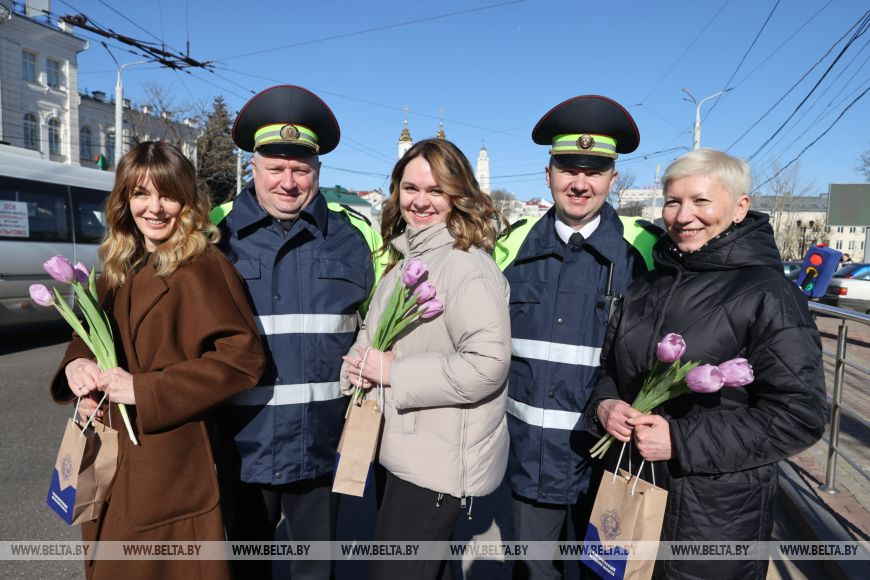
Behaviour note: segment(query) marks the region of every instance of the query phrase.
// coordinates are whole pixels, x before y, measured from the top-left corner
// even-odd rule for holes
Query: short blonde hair
[[[111,289],[124,284],[128,275],[143,265],[148,258],[144,237],[136,225],[130,210],[130,200],[139,186],[148,178],[159,193],[179,202],[182,206],[175,229],[169,239],[159,245],[154,253],[157,274],[166,277],[183,264],[202,254],[210,244],[217,243],[220,231],[209,221],[211,203],[207,195],[196,188],[196,171],[191,162],[175,147],[163,141],[149,141],[135,145],[121,160],[117,167],[115,185],[105,204],[106,234],[99,250],[103,263],[103,275]]]
[[[666,194],[670,182],[689,176],[705,175],[715,178],[723,188],[731,194],[734,199],[749,194],[752,183],[752,176],[750,166],[744,159],[731,156],[721,151],[708,148],[700,148],[682,156],[668,166],[662,178],[663,193]]]

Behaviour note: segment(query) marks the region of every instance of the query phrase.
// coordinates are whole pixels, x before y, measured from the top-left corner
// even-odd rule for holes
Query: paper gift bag
[[[658,542],[661,534],[668,492],[644,480],[638,476],[619,468],[617,477],[610,470],[604,472],[587,527],[581,561],[603,579],[630,579],[634,580],[649,579],[652,575],[655,564],[655,551],[644,550],[644,559],[633,557],[626,545],[633,542]]]
[[[375,399],[365,399],[359,405],[353,404],[345,422],[339,443],[336,461],[337,465],[332,490],[333,492],[362,497],[367,486],[373,479],[373,464],[379,440],[383,417],[382,408]]]
[[[116,472],[118,449],[117,431],[99,422],[91,420],[84,421],[69,418],[57,457],[46,501],[48,506],[70,526],[97,519],[103,504],[110,484]]]

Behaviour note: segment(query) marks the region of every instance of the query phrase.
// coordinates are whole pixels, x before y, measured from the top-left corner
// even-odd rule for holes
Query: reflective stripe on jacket
[[[612,288],[615,293],[622,294],[634,277],[646,270],[642,255],[623,238],[623,224],[612,208],[605,203],[601,212],[601,222],[593,234],[578,248],[567,247],[555,232],[555,207],[531,226],[514,257],[503,271],[511,286],[512,358],[507,406],[511,442],[508,475],[513,492],[522,497],[546,503],[573,504],[587,488],[591,469],[587,457],[594,440],[584,432],[581,413],[594,387],[607,321],[607,306],[604,297],[609,271],[612,263]]]
[[[259,206],[251,183],[236,199],[231,212],[220,221],[221,248],[245,280],[247,292],[268,357],[266,371],[257,386],[233,399],[222,411],[222,431],[232,436],[238,456],[241,479],[246,482],[279,485],[331,474],[347,401],[341,393],[338,384],[341,359],[355,339],[359,309],[370,294],[374,280],[370,247],[346,214],[328,210],[325,198],[319,193],[287,231]]]

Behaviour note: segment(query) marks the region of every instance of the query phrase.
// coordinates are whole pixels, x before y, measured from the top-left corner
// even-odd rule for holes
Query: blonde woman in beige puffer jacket
[[[473,497],[492,493],[502,481],[507,462],[508,438],[505,415],[506,381],[510,360],[509,286],[490,256],[499,216],[488,196],[480,192],[467,159],[454,145],[440,138],[418,142],[399,162],[393,172],[390,197],[382,212],[382,233],[392,265],[375,292],[364,325],[342,368],[342,387],[347,394],[360,379],[366,389],[382,382],[385,388],[385,420],[378,460],[387,472],[375,540],[448,540],[455,520],[464,509],[470,511]],[[386,354],[372,348],[364,357],[389,297],[408,260],[419,259],[428,266],[428,277],[445,309],[439,316],[419,321],[402,334]],[[376,561],[372,577],[436,577],[442,563],[402,561]]]

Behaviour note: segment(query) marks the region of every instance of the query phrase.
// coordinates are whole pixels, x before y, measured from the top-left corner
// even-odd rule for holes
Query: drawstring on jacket
[[[460,499],[460,509],[465,509],[467,504],[467,516],[470,521],[472,519],[473,497],[464,497]],[[443,501],[444,493],[438,493],[435,504],[436,508],[440,508]],[[467,498],[468,502],[465,502]]]

